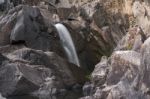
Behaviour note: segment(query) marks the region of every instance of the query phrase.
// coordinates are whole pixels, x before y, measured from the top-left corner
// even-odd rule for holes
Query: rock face
[[[133,50],[139,52],[140,52],[142,44],[143,44],[142,37],[140,34],[139,30],[138,32],[139,28],[140,27],[131,27],[128,32],[122,39],[118,44],[116,48],[114,49],[117,50]]]
[[[150,10],[148,6],[149,4],[149,2],[145,0],[145,2],[135,1],[133,5],[133,12],[134,16],[136,19],[137,24],[142,28],[144,32],[147,36],[148,37],[149,37],[149,33],[150,27],[149,29],[150,24],[149,15],[150,15],[149,10]]]
[[[82,3],[77,6],[76,2],[81,2],[79,1],[73,2],[69,0],[65,0],[59,1],[55,0],[51,1],[45,0],[40,1],[38,0],[34,0],[32,4],[30,0],[18,1],[13,0],[12,3],[17,6],[8,11],[8,13],[4,15],[0,18],[0,25],[2,26],[0,36],[0,45],[2,46],[12,44],[23,44],[28,47],[34,49],[46,51],[52,51],[57,53],[61,56],[65,58],[64,52],[59,39],[58,34],[55,28],[53,27],[54,23],[62,21],[66,25],[69,30],[71,34],[77,50],[80,60],[82,66],[87,70],[93,70],[94,66],[99,60],[103,55],[109,56],[113,50],[116,46],[118,41],[122,38],[125,33],[125,30],[129,27],[124,25],[129,22],[125,18],[124,14],[117,12],[114,13],[113,11],[109,12],[105,6],[101,4],[105,1],[100,2],[96,0],[92,2],[85,1],[85,3],[82,7]],[[32,7],[28,5],[35,5],[37,6]],[[113,19],[110,18],[112,15]]]
[[[113,98],[118,99],[123,99],[121,98],[130,99],[147,99],[146,96],[145,96],[140,92],[135,91],[130,85],[130,84],[127,83],[129,82],[119,82],[116,87],[112,88],[112,89],[109,94],[107,98],[105,99],[115,99]]]
[[[113,85],[117,84],[120,80],[126,79],[130,82],[132,83],[136,77],[137,76],[138,76],[140,68],[140,54],[136,52],[132,51],[117,51],[119,52],[114,52],[112,56],[111,57],[111,68],[108,74],[107,80],[107,84],[109,85]]]
[[[62,50],[61,49],[61,46],[59,40],[59,36],[55,37],[54,27],[52,25],[49,27],[47,27],[41,14],[39,9],[35,7],[25,6],[23,6],[22,10],[18,12],[16,25],[14,27],[11,33],[10,38],[11,42],[13,43],[24,42],[28,47],[41,50],[48,51],[46,50],[51,50],[56,51],[57,48],[55,49],[54,46],[50,46],[55,42],[56,43],[55,47],[60,47],[58,49]],[[54,31],[48,31],[48,28],[50,28]],[[61,52],[60,50],[59,52]]]
[[[26,6],[17,6],[9,11],[6,15],[2,16],[0,23],[0,24],[2,27],[0,29],[1,30],[0,35],[0,45],[2,46],[10,44],[23,44],[31,48],[32,48],[45,51],[53,51],[60,54],[61,56],[65,56],[64,55],[63,49],[60,43],[59,38],[57,34],[56,30],[52,24],[47,24],[46,25],[45,20],[41,14],[40,10],[36,7]],[[54,43],[55,41],[55,45]]]
[[[109,67],[108,61],[106,56],[104,56],[103,58],[102,56],[101,62],[95,66],[95,68],[93,72],[92,71],[91,79],[95,86],[100,86],[104,84],[106,80],[106,78],[108,74],[107,75]]]
[[[112,98],[119,99],[123,99],[121,98],[130,99],[139,99],[143,98],[144,99],[148,99],[146,94],[141,93],[147,91],[144,88],[148,88],[148,86],[143,88],[142,86],[140,85],[146,81],[148,82],[148,78],[143,78],[146,75],[142,73],[147,73],[143,70],[145,70],[145,67],[142,67],[140,62],[141,60],[141,58],[140,53],[133,51],[115,51],[108,60],[107,60],[106,56],[105,58],[102,58],[101,62],[97,65],[91,76],[92,85],[93,84],[95,89],[93,89],[94,94],[87,98],[88,97],[82,98],[85,99],[114,99]],[[147,75],[146,77],[148,77]]]
[[[92,66],[99,62],[99,59],[104,55],[109,56],[112,52],[121,38],[125,35],[126,31],[125,30],[130,26],[126,25],[128,24],[128,16],[126,19],[125,14],[124,14],[118,11],[114,12],[113,10],[109,11],[106,7],[104,1],[100,1],[97,0],[93,1],[84,1],[80,3],[79,4],[76,10],[72,10],[72,14],[70,11],[70,15],[69,20],[64,22],[70,31],[72,36],[79,55],[79,57],[81,61],[81,63],[89,68],[93,68]],[[77,14],[74,12],[78,12]],[[70,22],[70,18],[71,16],[71,20]],[[88,64],[87,62],[86,60],[88,60]],[[79,2],[81,1],[76,1]]]
[[[149,0],[0,0],[0,94],[1,99],[1,94],[5,97],[15,96],[29,94],[33,94],[42,98],[45,96],[49,99],[51,95],[65,94],[71,90],[75,90],[79,88],[79,90],[83,84],[83,95],[86,96],[80,99],[150,99],[150,81],[149,58],[150,48],[149,50],[150,42],[149,34],[150,28],[150,10],[149,6],[150,4]],[[58,32],[54,26],[56,23],[60,23],[66,26],[69,31],[75,45],[81,66],[80,68],[73,64],[69,63],[64,52]],[[89,74],[85,75],[85,70]],[[73,99],[68,96],[67,99]],[[86,81],[88,76],[89,81]],[[93,72],[89,75],[92,70]]]
[[[51,52],[46,52],[38,51],[26,48],[24,48],[19,50],[18,50],[8,55],[7,54],[7,58],[1,55],[1,61],[2,63],[0,71],[0,83],[1,83],[0,87],[0,91],[4,96],[15,95],[20,95],[29,94],[35,91],[42,90],[48,90],[52,88],[56,88],[57,90],[62,89],[66,89],[64,88],[70,87],[78,83],[80,84],[84,83],[85,79],[84,78],[84,72],[79,68],[76,66],[64,60],[56,54]]]
[[[150,79],[148,75],[149,75],[149,61],[148,61],[150,57],[149,58],[149,54],[150,48],[149,50],[150,39],[148,38],[145,42],[142,47],[142,51],[140,52],[142,52],[141,63],[142,67],[143,65],[142,72],[143,76],[142,74],[143,78],[142,79],[145,86],[145,89],[146,87],[149,91],[150,85],[149,86]]]

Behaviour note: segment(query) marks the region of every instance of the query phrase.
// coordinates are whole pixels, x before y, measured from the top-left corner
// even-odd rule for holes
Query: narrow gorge
[[[0,99],[150,99],[150,37],[149,39],[150,31],[150,0],[0,0]]]

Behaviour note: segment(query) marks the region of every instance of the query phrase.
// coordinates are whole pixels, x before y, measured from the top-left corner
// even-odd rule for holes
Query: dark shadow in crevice
[[[24,40],[21,40],[17,41],[11,41],[11,44],[14,45],[22,45],[27,46],[26,42]]]

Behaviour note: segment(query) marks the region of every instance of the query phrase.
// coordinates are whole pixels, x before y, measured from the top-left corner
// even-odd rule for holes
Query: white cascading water
[[[76,64],[78,66],[80,66],[79,60],[77,54],[73,41],[70,34],[68,30],[63,24],[59,23],[55,25],[56,28],[59,34],[61,41],[63,47],[67,55],[69,62]]]
[[[4,3],[4,0],[0,0],[0,4]]]

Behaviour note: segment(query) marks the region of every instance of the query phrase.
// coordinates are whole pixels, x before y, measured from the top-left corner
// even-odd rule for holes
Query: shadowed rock
[[[44,91],[42,90],[48,91],[52,89],[52,88],[56,88],[58,91],[59,93],[59,89],[71,88],[74,85],[78,83],[81,84],[83,84],[85,80],[85,76],[83,71],[81,69],[74,65],[70,63],[69,63],[60,57],[56,54],[51,52],[46,52],[38,51],[26,48],[22,48],[24,49],[17,50],[14,52],[8,55],[7,56],[9,60],[9,62],[5,62],[5,64],[2,60],[3,64],[0,70],[0,91],[4,96],[15,95],[21,95],[33,93],[35,91]]]
[[[101,62],[96,65],[94,70],[91,75],[92,84],[93,82],[95,86],[100,86],[104,84],[106,80],[107,74],[108,76],[108,71],[110,67],[109,66],[108,61],[106,56],[103,56],[101,60]]]

